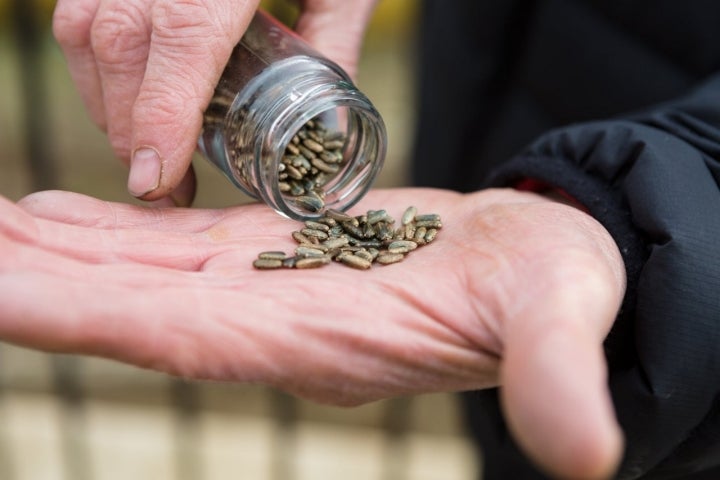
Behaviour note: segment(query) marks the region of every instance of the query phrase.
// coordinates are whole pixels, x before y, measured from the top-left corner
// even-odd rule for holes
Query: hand
[[[53,21],[54,33],[65,54],[70,71],[92,120],[107,133],[115,153],[131,167],[128,182],[129,193],[146,200],[157,200],[170,195],[166,204],[190,205],[195,194],[195,177],[190,163],[202,125],[202,116],[232,50],[245,31],[260,0],[194,0],[179,2],[172,0],[58,0]],[[326,0],[305,0],[296,30],[314,46],[353,74],[356,70],[362,35],[376,0],[333,2]]]
[[[334,264],[315,270],[257,271],[250,265],[260,251],[281,249],[291,252],[295,245],[289,234],[299,226],[259,204],[222,210],[152,209],[109,203],[70,193],[50,192],[31,195],[16,205],[4,201],[0,207],[0,339],[43,350],[97,355],[186,377],[268,384],[319,402],[350,405],[401,395],[502,386],[503,403],[508,422],[520,444],[547,471],[573,478],[600,478],[612,472],[620,457],[622,440],[608,394],[602,342],[616,315],[624,290],[624,267],[614,243],[602,227],[581,211],[535,194],[496,189],[467,195],[438,190],[399,189],[371,192],[351,213],[384,207],[397,219],[408,205],[415,204],[421,212],[441,214],[445,226],[434,242],[411,253],[403,263],[358,271]]]

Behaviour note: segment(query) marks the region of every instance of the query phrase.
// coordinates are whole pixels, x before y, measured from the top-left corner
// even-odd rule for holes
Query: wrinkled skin
[[[384,207],[397,219],[408,205],[416,205],[421,212],[441,214],[445,225],[435,242],[411,253],[403,263],[358,271],[335,264],[312,270],[257,271],[250,266],[260,250],[293,250],[290,234],[299,225],[258,204],[220,210],[156,209],[110,203],[67,192],[35,193],[16,204],[0,201],[0,339],[40,350],[95,355],[191,378],[266,384],[321,402],[348,406],[401,395],[483,388],[501,385],[506,418],[520,444],[545,470],[569,478],[603,478],[615,468],[623,445],[607,389],[602,341],[611,326],[624,292],[624,268],[614,242],[599,224],[579,210],[536,194],[494,189],[466,195],[441,190],[399,189],[371,192],[351,213]]]
[[[166,205],[189,206],[193,200],[196,186],[191,160],[202,126],[202,115],[233,49],[244,33],[260,0],[58,0],[53,17],[53,31],[66,57],[70,72],[92,120],[106,133],[117,156],[131,167],[128,183],[130,193],[145,200],[163,200]],[[362,38],[376,0],[333,1],[329,0],[305,0],[300,3],[301,11],[295,28],[310,44],[345,68],[352,77],[356,71]]]

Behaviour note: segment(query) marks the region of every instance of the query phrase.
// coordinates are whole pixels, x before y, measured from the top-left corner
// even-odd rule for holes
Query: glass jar
[[[213,98],[206,112],[199,147],[202,154],[215,165],[243,192],[264,202],[286,217],[303,220],[320,216],[325,208],[347,210],[365,195],[381,169],[386,154],[387,140],[384,122],[367,97],[360,92],[341,68],[315,51],[295,33],[263,11],[258,10],[241,41],[235,48],[218,84]],[[310,133],[312,142],[306,139]]]

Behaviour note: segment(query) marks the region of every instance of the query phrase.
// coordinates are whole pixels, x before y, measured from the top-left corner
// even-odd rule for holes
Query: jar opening
[[[288,122],[279,121],[274,127],[281,133],[277,143],[266,142],[264,154],[256,155],[256,160],[277,168],[258,169],[267,172],[266,186],[270,188],[263,196],[265,201],[272,204],[281,213],[291,218],[302,220],[321,216],[326,208],[346,210],[359,201],[369,189],[382,166],[386,148],[386,139],[384,126],[377,112],[349,97],[322,104],[315,108],[306,109]]]

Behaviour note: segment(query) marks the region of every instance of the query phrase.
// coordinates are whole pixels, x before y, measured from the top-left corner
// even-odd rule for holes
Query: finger
[[[586,278],[573,278],[571,273],[560,284],[562,288],[535,287],[534,300],[518,310],[507,326],[505,358],[502,375],[502,400],[509,426],[522,447],[545,470],[561,478],[586,479],[607,479],[617,467],[622,451],[622,434],[615,418],[607,383],[606,366],[602,348],[602,341],[617,312],[620,294],[607,286],[613,283],[604,277],[595,282]]]
[[[99,8],[100,0],[58,0],[53,14],[53,33],[64,53],[70,73],[86,108],[93,122],[104,131],[106,128],[106,118],[103,100],[103,93],[95,57],[91,44],[91,26]]]
[[[377,0],[362,0],[350,2],[338,2],[330,0],[306,0],[303,4],[302,10],[294,30],[320,52],[337,63],[352,77],[356,75],[362,42],[365,31]]]
[[[0,196],[0,237],[6,237],[22,241],[29,241],[37,235],[37,226],[34,219],[12,202],[4,197]]]
[[[35,217],[66,224],[103,229],[139,229],[188,233],[195,233],[209,229],[233,212],[241,213],[235,209],[187,209],[146,207],[105,201],[77,193],[60,191],[44,191],[31,194],[18,201],[18,205]],[[284,220],[266,207],[257,204],[242,207],[243,216],[255,218],[259,215],[280,222]]]
[[[131,145],[131,112],[144,75],[150,40],[150,23],[148,11],[152,0],[102,0],[92,26],[91,39],[101,83],[107,123],[108,138],[117,156],[127,164],[129,160]]]
[[[133,151],[129,188],[135,196],[148,200],[154,200],[167,195],[179,185],[188,168],[202,126],[202,114],[208,103],[232,50],[246,29],[257,6],[258,0],[188,1],[158,0],[152,7],[152,34],[146,74],[132,113],[133,131],[132,143]]]

